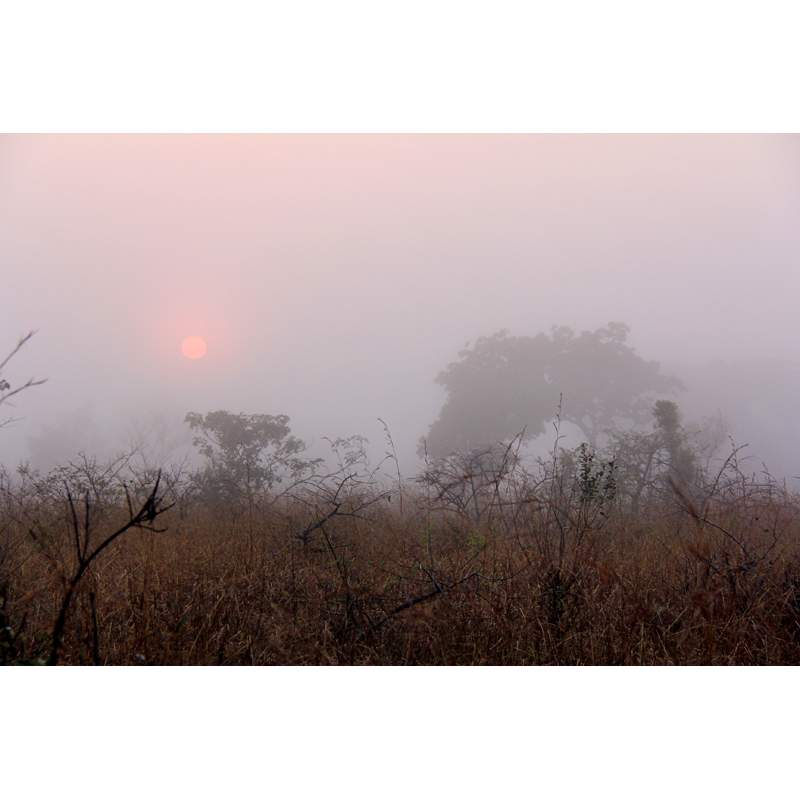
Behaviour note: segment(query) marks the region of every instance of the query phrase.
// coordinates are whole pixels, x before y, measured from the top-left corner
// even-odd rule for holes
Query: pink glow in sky
[[[286,413],[306,438],[362,433],[380,441],[379,416],[387,421],[406,461],[438,411],[443,397],[431,381],[468,341],[501,329],[533,335],[555,324],[593,329],[609,321],[627,322],[640,354],[666,362],[698,363],[713,358],[800,357],[800,176],[800,141],[791,135],[316,135],[6,135],[0,138],[0,323],[7,351],[23,331],[40,329],[14,368],[50,381],[25,397],[25,427],[6,437],[7,446],[24,457],[25,436],[56,414],[89,405],[101,414],[110,409],[169,408],[180,414],[221,408],[252,413]],[[183,357],[177,343],[196,330],[209,342],[208,354],[194,363]]]

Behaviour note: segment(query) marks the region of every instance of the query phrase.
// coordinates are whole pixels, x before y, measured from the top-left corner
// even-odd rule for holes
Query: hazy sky
[[[642,356],[676,364],[770,356],[800,360],[800,137],[792,135],[308,135],[3,135],[0,140],[0,345],[4,355],[28,329],[39,331],[3,374],[13,385],[33,375],[49,381],[21,395],[13,412],[21,421],[0,432],[0,457],[7,464],[28,456],[28,439],[79,409],[102,423],[153,408],[181,417],[188,411],[227,410],[290,415],[294,431],[305,438],[366,434],[382,453],[380,416],[392,432],[405,471],[413,470],[415,444],[437,415],[445,396],[432,380],[467,342],[505,327],[515,334],[536,334],[556,324],[592,330],[612,320],[632,327],[631,342]],[[205,358],[191,362],[181,354],[181,341],[192,334],[207,339]]]

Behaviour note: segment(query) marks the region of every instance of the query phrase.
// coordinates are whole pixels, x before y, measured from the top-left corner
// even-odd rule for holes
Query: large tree
[[[545,433],[547,422],[557,415],[561,402],[561,418],[578,426],[592,445],[600,434],[624,420],[642,424],[649,421],[654,397],[683,388],[679,379],[661,374],[658,362],[644,360],[625,342],[630,329],[622,323],[610,323],[594,332],[585,331],[578,335],[568,327],[554,327],[549,335],[511,336],[505,331],[478,339],[474,346],[459,352],[460,360],[451,364],[436,377],[435,382],[444,387],[448,396],[439,416],[420,445],[420,451],[438,457],[493,442],[509,440],[524,430],[526,440]]]

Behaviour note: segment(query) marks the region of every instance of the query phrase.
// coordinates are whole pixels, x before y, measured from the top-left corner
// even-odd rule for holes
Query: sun
[[[181,348],[184,355],[188,358],[193,359],[197,359],[201,358],[205,355],[207,348],[206,342],[201,337],[195,336],[190,336],[183,341]]]

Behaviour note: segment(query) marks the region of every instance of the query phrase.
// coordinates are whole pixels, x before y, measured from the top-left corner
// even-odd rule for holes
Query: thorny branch
[[[52,648],[47,664],[53,666],[58,664],[64,629],[71,600],[79,583],[91,564],[111,543],[128,530],[136,528],[158,532],[166,530],[152,527],[150,523],[174,505],[162,506],[163,498],[159,497],[160,471],[154,486],[147,499],[137,513],[130,518],[128,522],[109,536],[89,554],[89,544],[90,525],[89,518],[90,507],[88,491],[85,497],[85,517],[83,525],[84,533],[83,544],[81,542],[79,521],[71,493],[67,490],[72,519],[78,565],[76,572],[68,581],[68,586],[64,596],[60,612],[54,627],[52,637]],[[35,540],[35,535],[30,531]]]

